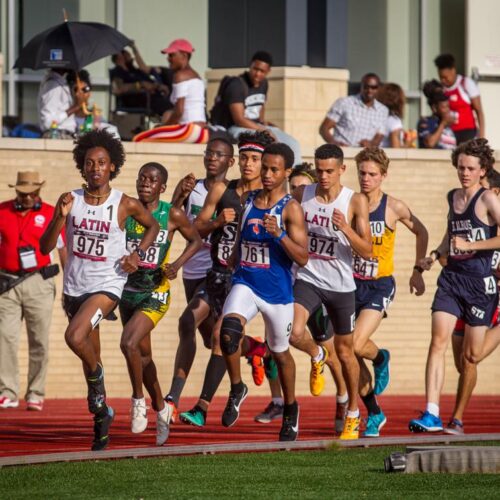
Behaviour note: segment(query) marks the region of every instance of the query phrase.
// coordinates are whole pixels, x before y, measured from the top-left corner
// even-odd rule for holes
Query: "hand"
[[[226,208],[222,210],[222,212],[217,216],[216,220],[219,227],[227,224],[236,220],[236,213],[234,209],[230,208]]]
[[[435,261],[431,256],[429,256],[424,258],[419,261],[418,266],[419,266],[426,271],[429,271],[433,265]]]
[[[67,193],[62,194],[57,203],[55,211],[56,211],[56,216],[65,218],[70,213],[73,203],[74,197],[71,193],[67,192]]]
[[[449,112],[442,116],[441,121],[447,126],[451,125],[455,123],[455,115]]]
[[[275,142],[279,142],[277,138],[271,129],[267,128],[264,129],[267,134],[269,134],[269,136],[273,138]]]
[[[123,271],[127,273],[132,273],[138,270],[140,262],[139,255],[135,252],[132,253],[132,254],[124,256],[122,258],[120,261],[121,266]]]
[[[170,280],[172,280],[176,279],[178,271],[178,266],[174,263],[170,264],[166,264],[163,268],[163,273],[166,278]]]
[[[157,86],[157,84],[153,82],[146,81],[142,81],[141,84],[142,88],[151,93],[155,91]]]
[[[348,225],[345,216],[340,210],[336,209],[334,209],[332,217],[332,224],[337,227],[340,231],[344,232]]]
[[[190,173],[184,177],[181,182],[180,188],[182,196],[185,198],[187,198],[193,190],[195,186],[196,182],[196,179],[194,173]]]
[[[276,238],[280,236],[283,230],[279,225],[278,225],[276,216],[269,214],[265,214],[263,218],[263,224],[266,231],[268,233],[272,236]]]
[[[362,139],[364,140],[359,141],[359,145],[362,147],[370,147],[371,143],[370,140],[366,139]]]
[[[411,276],[409,281],[410,291],[411,294],[415,293],[416,296],[421,296],[425,291],[425,283],[423,279],[422,273],[416,270],[414,270]]]
[[[459,236],[454,236],[451,238],[451,242],[452,248],[454,248],[460,251],[471,251],[471,242],[470,242]]]

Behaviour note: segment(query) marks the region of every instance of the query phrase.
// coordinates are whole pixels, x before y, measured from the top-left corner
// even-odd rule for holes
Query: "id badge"
[[[19,255],[22,269],[27,270],[32,269],[37,267],[37,263],[36,256],[34,248],[30,246],[20,247],[18,251],[19,251]]]

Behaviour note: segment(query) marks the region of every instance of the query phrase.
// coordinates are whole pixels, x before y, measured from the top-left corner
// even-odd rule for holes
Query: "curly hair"
[[[394,115],[400,118],[403,118],[404,107],[405,103],[405,95],[402,89],[398,84],[392,83],[384,83],[379,89],[377,93],[377,100],[386,106],[389,110],[391,115]]]
[[[479,138],[475,139],[472,139],[461,144],[454,149],[451,156],[453,165],[456,169],[458,165],[458,159],[460,154],[477,157],[479,160],[480,166],[486,170],[486,174],[487,176],[492,169],[495,162],[494,151],[489,145],[488,140],[484,138]]]
[[[315,150],[314,157],[317,160],[324,160],[332,158],[336,159],[339,163],[343,163],[344,155],[342,149],[338,146],[334,144],[323,144]]]
[[[442,54],[438,56],[434,59],[434,63],[436,67],[440,70],[445,69],[451,69],[456,67],[456,62],[454,56],[451,54]]]
[[[271,136],[267,130],[259,130],[255,132],[247,132],[241,133],[238,137],[238,148],[240,148],[244,145],[250,143],[254,143],[259,145],[265,148],[267,146],[277,141]]]
[[[306,177],[310,179],[312,183],[317,183],[317,176],[312,163],[304,162],[300,164],[295,165],[289,177],[289,182],[293,178],[301,175]]]
[[[274,155],[278,155],[282,157],[284,161],[285,165],[285,169],[289,169],[293,168],[294,160],[294,154],[291,148],[287,145],[283,143],[275,142],[268,145],[263,152],[263,156],[266,154]]]
[[[355,157],[356,164],[359,169],[362,162],[369,161],[376,163],[379,167],[382,174],[386,174],[387,173],[390,161],[383,149],[376,147],[368,147],[361,150]]]
[[[443,86],[440,82],[435,79],[424,82],[423,89],[422,89],[424,94],[427,99],[427,104],[431,107],[441,102],[449,100],[448,96],[445,95]]]
[[[113,136],[105,130],[94,130],[79,137],[75,142],[75,146],[73,150],[73,157],[77,168],[85,180],[84,171],[85,158],[89,150],[100,147],[106,150],[110,158],[111,162],[115,167],[115,171],[110,173],[110,180],[113,180],[119,173],[125,161],[125,152],[121,141]]]

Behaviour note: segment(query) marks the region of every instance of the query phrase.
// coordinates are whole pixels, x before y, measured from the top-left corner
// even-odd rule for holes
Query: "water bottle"
[[[49,138],[52,139],[59,139],[61,138],[61,134],[59,128],[58,129],[58,124],[56,121],[52,121],[49,131]]]

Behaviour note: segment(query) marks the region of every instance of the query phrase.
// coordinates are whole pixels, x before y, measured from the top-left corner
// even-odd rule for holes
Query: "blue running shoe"
[[[411,420],[409,424],[409,430],[412,432],[439,432],[443,431],[443,426],[441,418],[437,416],[433,415],[427,411],[425,411],[420,418]]]
[[[385,424],[387,420],[383,412],[377,414],[369,414],[368,418],[366,422],[366,428],[363,433],[363,437],[380,437],[380,431]]]
[[[379,395],[383,393],[389,384],[390,378],[389,363],[390,365],[390,355],[389,351],[384,349],[380,349],[380,352],[384,355],[384,360],[381,364],[377,365],[374,364],[374,372],[375,376],[374,393],[375,395]]]

